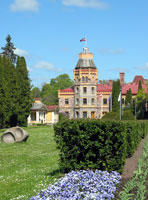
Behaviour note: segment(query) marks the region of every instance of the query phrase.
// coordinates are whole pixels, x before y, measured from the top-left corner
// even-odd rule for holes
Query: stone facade
[[[63,90],[59,90],[58,97],[59,95],[59,111],[61,112],[65,112],[69,117],[70,118],[101,118],[103,114],[103,98],[102,93],[98,91],[98,83],[97,85],[98,77],[98,71],[96,66],[94,63],[93,58],[93,54],[89,52],[89,50],[86,46],[84,49],[83,47],[83,52],[79,54],[79,59],[74,70],[74,85],[72,88],[68,88]],[[104,108],[104,112],[108,112],[109,111],[108,107]],[[106,95],[109,97],[111,91],[108,91]]]

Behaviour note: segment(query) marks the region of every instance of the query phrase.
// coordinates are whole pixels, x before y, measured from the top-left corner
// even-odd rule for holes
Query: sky
[[[78,60],[78,55],[82,50],[85,44],[79,41],[85,36],[87,39],[87,45],[89,49],[94,55],[94,61],[98,69],[99,80],[119,79],[119,72],[125,72],[125,80],[127,83],[133,81],[135,75],[141,75],[148,80],[148,0],[64,0],[0,0],[0,47],[4,47],[6,44],[6,38],[9,33],[12,38],[12,41],[16,48],[15,53],[18,55],[25,57],[32,86],[41,88],[43,84],[48,82],[59,75],[65,73],[69,74],[70,78],[73,79],[73,72]]]

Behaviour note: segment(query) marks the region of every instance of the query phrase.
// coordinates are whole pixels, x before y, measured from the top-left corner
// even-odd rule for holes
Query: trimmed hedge
[[[55,134],[55,138],[57,146],[60,150],[60,164],[61,168],[64,172],[68,172],[73,170],[90,169],[95,169],[106,170],[110,172],[115,171],[122,172],[124,165],[126,157],[131,156],[135,151],[138,145],[141,138],[145,136],[147,132],[147,127],[146,123],[142,122],[138,123],[134,122],[110,121],[103,121],[95,119],[81,119],[77,120],[71,119],[73,120],[68,120],[59,122],[54,126]]]

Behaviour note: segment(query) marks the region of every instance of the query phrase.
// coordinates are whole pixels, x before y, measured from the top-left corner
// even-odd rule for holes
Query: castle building
[[[74,70],[74,85],[73,87],[61,90],[58,91],[59,105],[59,111],[61,112],[65,112],[69,117],[70,118],[100,118],[107,112],[109,112],[110,108],[109,103],[110,105],[109,97],[112,91],[112,84],[108,85],[97,84],[98,80],[98,70],[93,60],[93,54],[88,51],[90,50],[86,47],[83,47],[83,52],[79,54],[79,59]]]
[[[70,118],[100,118],[108,112],[112,111],[112,85],[113,81],[111,80],[104,84],[100,80],[98,85],[98,70],[93,60],[93,54],[89,52],[88,47],[84,47],[83,52],[78,55],[79,59],[74,70],[74,86],[64,89],[58,91],[59,105],[59,112],[65,113]],[[125,81],[125,73],[121,71],[120,76],[120,82],[122,90],[122,105],[124,108],[125,104],[126,92],[130,88],[132,92],[132,97],[133,99],[137,96],[139,80],[141,80],[142,88],[147,92],[146,80],[141,76],[135,76],[133,82],[126,84]]]

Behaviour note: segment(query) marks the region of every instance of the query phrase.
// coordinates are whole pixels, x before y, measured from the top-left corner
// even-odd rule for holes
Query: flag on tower
[[[85,41],[86,41],[86,38],[82,38],[80,41],[80,42]]]

